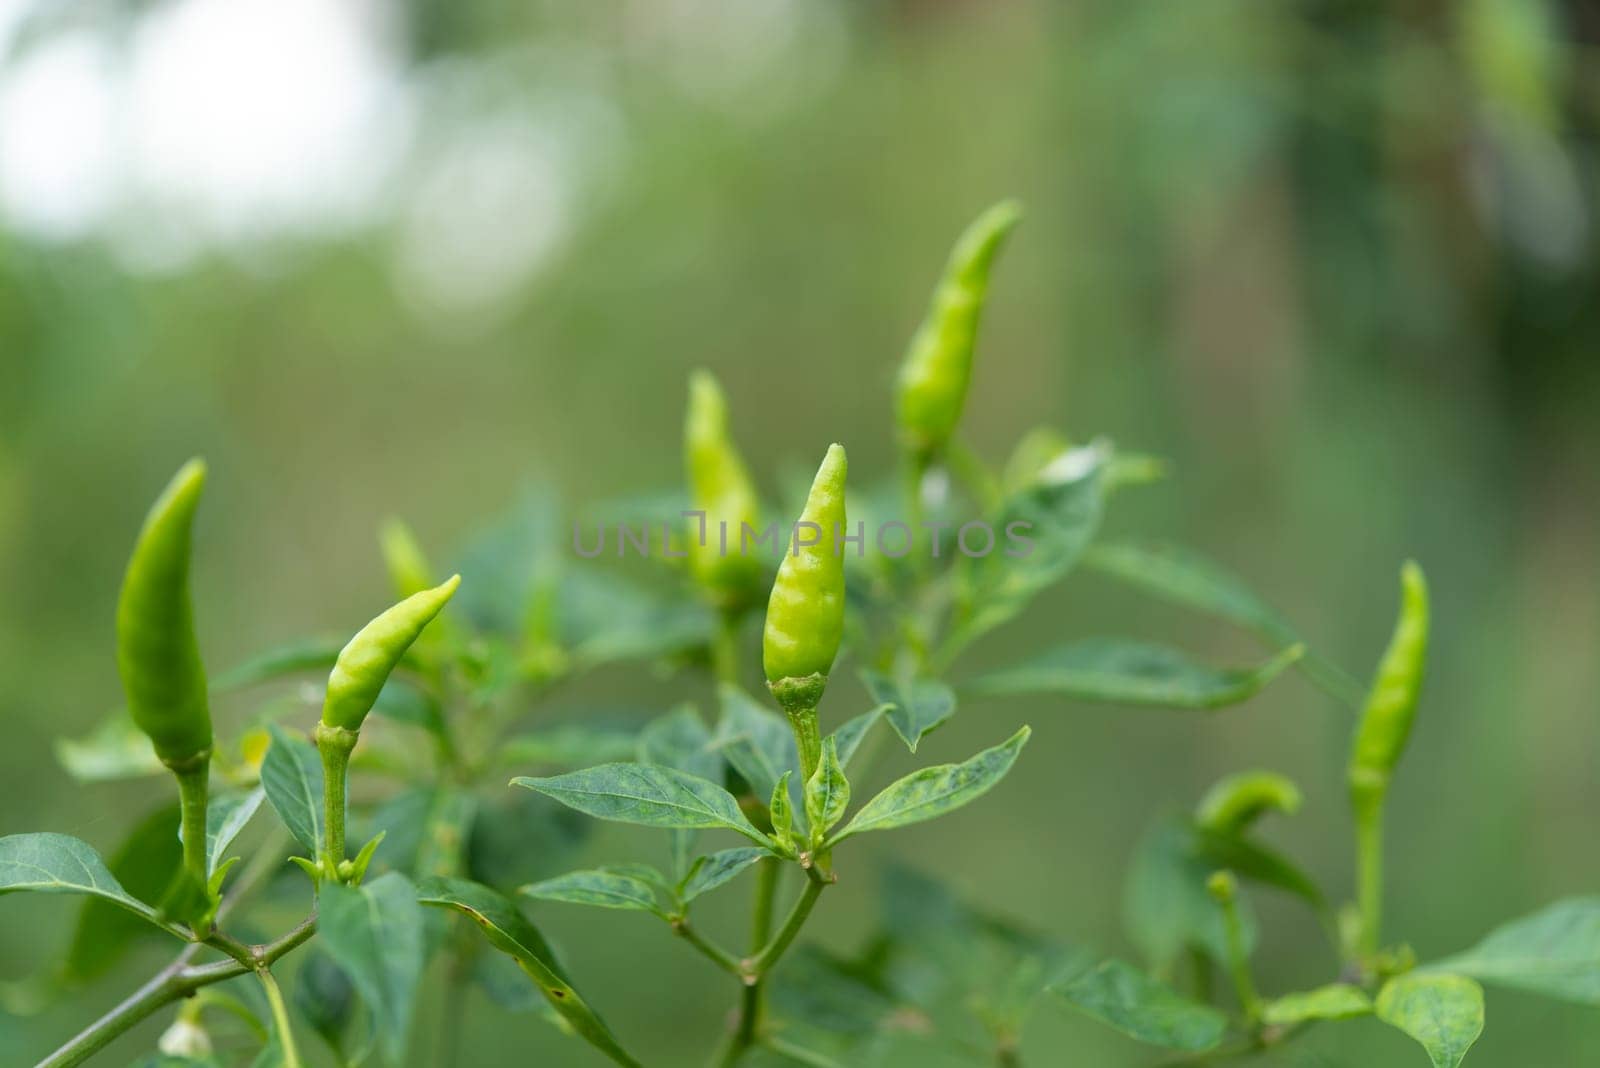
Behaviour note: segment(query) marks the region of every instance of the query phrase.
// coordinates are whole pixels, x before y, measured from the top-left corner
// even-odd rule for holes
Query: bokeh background
[[[1029,214],[999,269],[965,425],[976,448],[998,462],[1023,430],[1041,422],[1170,458],[1173,478],[1119,498],[1113,527],[1193,543],[1248,578],[1331,657],[1365,677],[1392,622],[1398,562],[1422,560],[1436,590],[1436,653],[1413,747],[1393,792],[1390,924],[1426,957],[1466,947],[1491,926],[1558,897],[1600,891],[1600,566],[1600,11],[1582,0],[1128,1],[597,0],[581,4],[479,0],[4,0],[0,5],[0,834],[49,828],[111,847],[157,784],[75,787],[52,760],[52,738],[89,729],[117,700],[111,612],[128,544],[151,495],[185,456],[204,453],[213,468],[194,582],[207,659],[219,666],[299,634],[352,629],[389,596],[373,537],[382,515],[403,514],[441,558],[538,483],[577,506],[676,483],[685,373],[709,366],[729,389],[736,432],[769,492],[838,439],[863,471],[892,463],[891,375],[954,232],[993,199],[1020,196]],[[968,707],[922,751],[953,760],[1031,721],[1036,739],[1006,786],[964,813],[878,843],[998,909],[1060,937],[1127,953],[1119,922],[1122,873],[1141,829],[1230,769],[1264,765],[1292,774],[1309,794],[1303,814],[1270,830],[1341,896],[1350,891],[1342,765],[1349,715],[1296,678],[1217,716],[1081,707],[1051,700]],[[697,1064],[729,1001],[720,979],[645,919],[543,908],[618,1031],[665,1064]],[[977,665],[1072,634],[1156,635],[1220,662],[1256,655],[1241,637],[1081,574],[973,654]],[[1495,990],[1474,1066],[1579,1065],[1600,1057],[1600,1014]],[[0,1015],[0,1063],[28,1064],[163,958],[146,955],[67,1005],[30,1018]],[[539,1024],[474,1004],[467,1064],[590,1064],[586,1054]],[[59,952],[74,911],[64,899],[0,901],[0,980],[20,979]],[[1315,928],[1290,907],[1263,900],[1262,981],[1276,991],[1322,981],[1328,965]],[[1045,1005],[1027,1035],[1032,1064],[1136,1064],[1149,1057],[1062,1008]],[[662,710],[704,683],[610,670],[563,694],[559,716],[599,700]],[[1320,1064],[1418,1064],[1421,1050],[1372,1021],[1331,1029],[1308,1042]],[[872,922],[869,869],[821,910],[823,942],[848,948]],[[618,860],[634,839],[607,829],[583,859]]]

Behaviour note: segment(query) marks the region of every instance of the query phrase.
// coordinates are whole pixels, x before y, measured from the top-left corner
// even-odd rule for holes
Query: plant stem
[[[821,754],[821,738],[816,707],[788,712],[791,728],[796,740],[801,769],[801,783],[809,782],[820,762]]]
[[[195,942],[184,949],[174,961],[120,1003],[37,1064],[36,1068],[72,1068],[82,1063],[150,1015],[206,986],[237,977],[256,969],[233,958],[199,966],[190,963],[202,946]],[[272,943],[248,948],[249,955],[263,967],[270,965],[309,939],[315,933],[316,919],[312,916]]]
[[[1218,900],[1223,913],[1229,970],[1238,998],[1247,1020],[1253,1025],[1260,1019],[1261,1001],[1251,975],[1248,956],[1244,947],[1243,931],[1235,896],[1230,894]]]
[[[206,759],[198,761],[192,766],[175,773],[179,789],[181,829],[184,867],[202,887],[206,885],[209,877],[206,833],[210,762]]]
[[[263,965],[255,969],[255,973],[264,991],[273,1017],[274,1027],[280,1042],[280,1049],[283,1059],[283,1068],[300,1068],[300,1061],[286,1005],[279,987],[269,968]]]
[[[758,862],[756,894],[752,914],[750,947],[752,952],[758,951],[767,941],[771,933],[774,900],[781,870],[781,861],[775,857],[766,857]]]
[[[321,757],[324,773],[324,821],[326,858],[331,866],[325,877],[338,880],[337,866],[346,859],[346,823],[348,765],[359,736],[356,731],[319,724],[315,732],[315,740]]]
[[[719,683],[737,684],[739,676],[739,650],[738,643],[740,619],[737,613],[725,609],[719,612],[718,624],[710,649],[714,678]]]
[[[809,915],[819,895],[828,883],[820,878],[810,878],[807,882],[801,895],[796,901],[783,925],[772,939],[749,964],[746,972],[758,981],[766,976],[796,937]]]
[[[708,940],[692,927],[687,917],[677,917],[669,921],[674,932],[720,968],[737,977],[742,977],[741,961],[730,953]]]
[[[769,973],[792,943],[807,919],[818,897],[829,881],[813,871],[808,871],[808,879],[804,889],[777,933],[749,958],[739,963],[739,974],[744,982],[740,1009],[734,1033],[715,1063],[721,1068],[730,1068],[738,1064],[748,1050],[762,1041],[760,1030],[764,983]]]
[[[1381,948],[1381,923],[1383,876],[1383,811],[1380,803],[1358,813],[1356,821],[1358,904],[1361,920],[1360,952],[1369,962]]]

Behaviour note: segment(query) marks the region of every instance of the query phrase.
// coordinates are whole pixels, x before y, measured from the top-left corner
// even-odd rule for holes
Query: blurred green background
[[[0,700],[0,832],[62,830],[108,849],[162,785],[75,787],[52,759],[52,738],[89,729],[120,697],[110,645],[115,590],[142,509],[184,457],[203,453],[213,469],[194,581],[204,649],[214,667],[307,632],[349,631],[389,596],[373,535],[384,514],[405,515],[442,559],[534,483],[552,483],[572,506],[675,484],[685,374],[706,365],[726,384],[739,438],[770,495],[834,439],[850,447],[853,472],[889,469],[891,376],[951,239],[983,205],[1017,195],[1029,214],[998,271],[965,426],[975,447],[997,463],[1026,428],[1043,423],[1171,458],[1171,480],[1118,498],[1113,529],[1190,542],[1248,578],[1328,655],[1366,677],[1391,623],[1399,561],[1419,558],[1436,591],[1436,651],[1412,749],[1392,794],[1390,926],[1426,957],[1464,948],[1497,922],[1600,886],[1594,812],[1600,805],[1600,243],[1600,15],[1582,0],[832,2],[828,0],[374,1],[13,0],[0,6]],[[978,806],[878,845],[1053,935],[1119,952],[1122,874],[1141,829],[1233,768],[1271,766],[1303,784],[1309,804],[1270,832],[1342,897],[1351,889],[1342,772],[1349,715],[1295,677],[1216,717],[1035,702],[969,706],[918,755],[955,760],[1031,721],[1036,738],[1008,783]],[[534,914],[566,944],[581,982],[653,1064],[697,1064],[731,1001],[725,983],[647,920],[546,905]],[[975,653],[975,665],[1070,634],[1156,635],[1222,663],[1256,655],[1241,637],[1080,574]],[[1475,1066],[1580,1065],[1600,1057],[1600,1014],[1493,989]],[[68,1004],[29,1018],[0,1015],[0,1063],[29,1064],[164,958],[149,953]],[[0,901],[0,980],[21,979],[60,951],[74,911],[64,899]],[[545,1026],[475,1003],[467,1064],[593,1063]],[[1323,982],[1329,965],[1314,924],[1265,899],[1259,973],[1270,991]],[[1090,1022],[1047,1004],[1027,1034],[1032,1064],[1139,1064],[1151,1058]],[[561,693],[557,713],[708,697],[703,681],[617,668]],[[1415,1065],[1421,1051],[1369,1021],[1311,1036],[1306,1064]],[[819,912],[822,941],[849,948],[872,923],[870,861]],[[622,859],[635,835],[607,827],[583,859]],[[865,695],[844,693],[823,716],[853,715]],[[713,899],[737,926],[744,895]]]

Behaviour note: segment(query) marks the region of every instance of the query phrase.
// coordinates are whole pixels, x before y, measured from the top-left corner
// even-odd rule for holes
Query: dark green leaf
[[[168,927],[153,908],[131,896],[106,867],[97,852],[86,843],[70,836],[51,833],[34,833],[0,837],[0,895],[17,892],[86,894],[108,901],[158,926]]]
[[[1302,647],[1294,646],[1254,669],[1217,669],[1198,664],[1174,649],[1139,642],[1092,638],[1058,647],[1015,666],[984,674],[967,684],[967,690],[985,695],[1056,694],[1079,700],[1203,709],[1213,709],[1241,702],[1253,696],[1301,655]]]
[[[881,706],[891,727],[911,751],[915,752],[922,737],[948,720],[956,708],[956,695],[947,685],[935,679],[921,678],[902,683],[882,673],[864,670],[861,677],[873,700]]]
[[[1137,946],[1150,969],[1165,975],[1187,948],[1201,949],[1217,961],[1226,960],[1226,937],[1222,913],[1206,887],[1207,878],[1219,868],[1216,860],[1207,857],[1202,842],[1187,819],[1173,818],[1160,820],[1142,839],[1129,866],[1124,896],[1124,918],[1130,940]],[[1257,933],[1254,918],[1242,896],[1238,903],[1243,941],[1247,952],[1253,947]]]
[[[392,871],[357,888],[330,882],[323,885],[319,898],[318,942],[348,976],[373,1015],[386,1059],[398,1064],[407,1045],[412,1013],[424,963],[423,923],[415,888],[403,875]]]
[[[455,909],[467,915],[477,923],[493,946],[513,957],[543,993],[553,1007],[574,1031],[618,1064],[640,1068],[639,1062],[624,1051],[603,1021],[580,997],[542,936],[522,915],[510,901],[486,887],[461,880],[434,880],[423,885],[420,898],[424,904]]]
[[[798,767],[797,752],[792,732],[785,718],[735,686],[725,684],[719,688],[720,716],[715,737],[711,744],[745,780],[758,798],[769,798],[781,775]],[[792,800],[797,800],[799,783],[796,783]]]
[[[892,784],[861,808],[850,822],[826,844],[830,847],[853,835],[867,831],[888,829],[938,817],[970,802],[988,791],[1008,772],[1032,731],[1024,726],[1005,743],[979,753],[962,763],[933,766],[913,773]]]
[[[705,893],[726,883],[757,862],[773,855],[769,850],[753,847],[736,847],[698,858],[678,891],[678,898],[686,904]]]
[[[1600,1005],[1600,896],[1564,900],[1499,927],[1472,948],[1428,966],[1428,970],[1444,971],[1583,1004]]]
[[[766,839],[747,819],[730,793],[710,781],[662,765],[613,763],[549,778],[520,777],[512,780],[513,784],[540,792],[572,808],[598,818],[648,826],[682,828],[728,828],[764,845]]]
[[[1122,961],[1109,960],[1051,989],[1084,1013],[1143,1043],[1192,1052],[1204,1052],[1218,1045],[1226,1030],[1226,1019],[1220,1011],[1190,1000]]]
[[[159,907],[183,861],[178,832],[180,820],[177,805],[167,805],[153,813],[136,825],[109,859],[108,869],[127,892],[138,900],[154,902]],[[134,941],[156,930],[128,911],[94,895],[83,901],[67,957],[62,966],[62,977],[71,984],[97,978],[118,961]]]
[[[1284,995],[1266,1003],[1263,1012],[1263,1022],[1275,1026],[1290,1026],[1312,1020],[1336,1020],[1369,1015],[1373,1010],[1372,1000],[1359,988],[1345,983],[1335,983],[1312,990]]]
[[[651,884],[631,875],[602,869],[571,872],[551,879],[521,887],[517,893],[538,899],[610,908],[646,911],[661,916],[666,915],[659,906]]]
[[[349,978],[323,950],[314,948],[308,953],[297,975],[291,997],[295,1006],[311,1028],[344,1063],[358,1062],[357,1050],[349,1048],[358,1006],[355,989]],[[367,1027],[366,1046],[375,1038]]]
[[[1273,850],[1241,837],[1214,833],[1197,828],[1194,833],[1195,853],[1210,871],[1225,869],[1233,871],[1240,878],[1276,888],[1301,898],[1319,912],[1326,911],[1327,902],[1319,887],[1303,870]]]
[[[319,756],[314,746],[302,739],[290,736],[274,723],[268,726],[272,741],[261,767],[261,785],[269,802],[293,837],[313,858],[320,855],[322,848],[322,825],[323,775]]]
[[[642,763],[659,764],[718,783],[723,780],[723,756],[714,750],[710,735],[693,706],[685,704],[650,722],[639,735],[637,759]],[[670,831],[670,849],[675,874],[681,877],[686,871],[695,851],[696,829],[679,827]]]
[[[1483,990],[1473,980],[1457,975],[1413,972],[1390,980],[1379,992],[1374,1007],[1379,1018],[1409,1035],[1425,1048],[1435,1068],[1456,1068],[1482,1032],[1484,1024]]]

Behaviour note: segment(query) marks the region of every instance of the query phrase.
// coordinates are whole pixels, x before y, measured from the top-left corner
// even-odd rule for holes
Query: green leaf
[[[222,673],[212,680],[212,690],[220,692],[242,689],[293,674],[330,671],[334,665],[346,639],[329,637],[307,639],[287,644],[259,654]]]
[[[631,875],[603,869],[576,871],[519,888],[519,894],[539,899],[608,908],[646,911],[664,917],[652,886],[647,882]]]
[[[357,888],[330,882],[324,884],[319,895],[318,941],[350,979],[372,1014],[386,1059],[398,1065],[407,1046],[410,1023],[424,963],[423,919],[415,888],[403,875],[393,871]]]
[[[1301,898],[1320,914],[1327,910],[1327,901],[1319,887],[1302,869],[1273,850],[1241,837],[1219,834],[1200,828],[1194,828],[1194,854],[1202,860],[1207,871],[1230,870],[1241,878],[1278,889]]]
[[[1379,992],[1375,1005],[1378,1018],[1409,1035],[1425,1048],[1435,1068],[1456,1068],[1482,1032],[1484,1024],[1483,990],[1473,980],[1457,975],[1413,972],[1390,980]]]
[[[1086,551],[1083,564],[1160,598],[1221,618],[1257,635],[1274,648],[1283,648],[1303,642],[1295,628],[1274,609],[1254,594],[1243,581],[1194,551],[1174,545],[1142,542],[1097,543]],[[1359,706],[1365,696],[1365,687],[1341,669],[1310,650],[1298,665],[1308,676],[1347,703]]]
[[[914,679],[904,684],[882,673],[864,669],[860,675],[872,698],[882,708],[891,727],[911,751],[915,752],[922,737],[942,724],[954,714],[956,707],[955,693],[942,682],[929,678]]]
[[[793,773],[786,770],[774,786],[771,792],[768,808],[770,820],[776,840],[786,847],[793,847],[795,839],[795,828],[793,802],[789,784]]]
[[[552,1006],[577,1034],[618,1064],[640,1068],[639,1062],[623,1050],[607,1026],[578,994],[543,937],[510,901],[485,886],[461,880],[431,880],[422,887],[420,897],[422,904],[457,909],[475,921],[492,945],[513,957],[538,987]]]
[[[834,732],[834,736],[841,766],[847,768],[869,731],[884,717],[885,706],[880,705],[847,721]]]
[[[736,686],[725,684],[719,687],[720,714],[716,732],[711,744],[745,780],[759,799],[768,797],[783,774],[798,768],[798,756],[792,732],[785,717],[755,699]]]
[[[83,783],[110,781],[151,776],[163,774],[167,770],[156,755],[148,737],[140,732],[125,709],[118,709],[86,736],[78,739],[60,738],[55,743],[55,753],[58,761],[72,778]]]
[[[1428,971],[1436,970],[1473,977],[1488,983],[1517,988],[1581,1004],[1600,1005],[1600,896],[1564,900],[1497,928],[1472,948],[1426,967]]]
[[[1089,639],[1060,646],[1012,667],[986,673],[971,681],[963,688],[983,695],[1056,694],[1079,700],[1201,709],[1215,709],[1247,700],[1301,656],[1304,647],[1294,646],[1256,668],[1217,669],[1198,664],[1176,649],[1139,642],[1110,639]]]
[[[956,565],[957,589],[952,641],[959,646],[1018,615],[1037,593],[1061,579],[1073,568],[1091,540],[1101,520],[1104,495],[1102,486],[1106,451],[1095,446],[1074,452],[1083,462],[1061,479],[1032,483],[1007,499],[991,524],[999,539],[1014,530],[1031,540],[1025,547],[1002,541],[989,554],[972,557],[962,556]]]
[[[517,777],[511,784],[540,792],[574,809],[597,818],[647,826],[678,828],[727,828],[765,845],[766,839],[743,814],[736,799],[723,788],[703,778],[660,765],[612,763],[548,778]]]
[[[98,853],[86,843],[74,837],[52,833],[32,833],[0,837],[0,895],[14,892],[65,893],[90,895],[112,903],[164,929],[174,930],[153,908],[131,896],[106,867]]]
[[[642,763],[662,765],[718,783],[723,780],[723,756],[714,749],[711,737],[693,705],[683,704],[648,723],[638,738],[637,760]],[[696,829],[675,827],[669,834],[674,874],[681,877],[685,873],[695,852]]]
[[[848,807],[850,799],[850,787],[839,759],[836,740],[832,735],[823,741],[821,758],[815,771],[805,788],[805,806],[812,845],[820,843],[826,834],[843,816]]]
[[[1313,1020],[1337,1020],[1369,1015],[1373,1010],[1372,1000],[1359,988],[1345,983],[1333,983],[1309,991],[1286,994],[1265,1004],[1262,1021],[1271,1026],[1289,1026]]]
[[[356,1048],[351,1048],[358,1005],[356,991],[349,978],[321,948],[311,948],[296,976],[291,999],[295,1007],[311,1028],[338,1057],[341,1064],[357,1064],[368,1053],[375,1037],[370,1026],[361,1029],[367,1033],[356,1040]]]
[[[537,765],[581,766],[624,759],[634,754],[638,743],[635,733],[619,729],[588,726],[584,724],[564,724],[506,739],[496,747],[495,759],[498,766]]]
[[[680,901],[686,904],[705,893],[726,883],[763,858],[775,856],[769,850],[755,847],[736,847],[698,858],[691,869],[689,875],[680,885],[677,895]]]
[[[716,616],[701,601],[663,596],[612,573],[577,567],[565,569],[560,576],[560,619],[576,665],[584,668],[625,660],[650,659],[708,644],[716,630]],[[651,530],[652,539],[660,531],[658,525]]]
[[[1157,821],[1140,841],[1128,869],[1124,895],[1124,919],[1130,941],[1139,949],[1149,969],[1167,975],[1185,950],[1198,948],[1220,963],[1228,958],[1223,914],[1207,888],[1207,879],[1219,866],[1215,858],[1208,856],[1192,825],[1184,818],[1165,818]],[[1242,940],[1247,953],[1254,947],[1257,932],[1254,917],[1243,896],[1238,901]]]
[[[213,874],[222,860],[224,853],[258,810],[266,794],[260,786],[241,793],[224,793],[211,797],[207,811],[206,831],[207,857],[207,875]]]
[[[1091,969],[1052,987],[1052,991],[1086,1014],[1131,1037],[1147,1044],[1191,1052],[1202,1052],[1213,1048],[1222,1040],[1226,1027],[1226,1016],[1211,1007],[1194,1002],[1122,961],[1108,960]]]
[[[182,864],[178,809],[175,804],[163,806],[138,823],[109,858],[108,869],[129,895],[138,900],[155,902],[158,910]],[[84,899],[61,973],[67,983],[80,983],[99,977],[115,964],[135,941],[156,930],[136,916],[96,895]]]
[[[322,849],[322,824],[323,776],[319,755],[310,743],[287,734],[277,724],[268,724],[271,742],[262,764],[260,782],[266,798],[296,841],[314,857],[320,856]]]
[[[938,817],[970,802],[988,791],[1008,772],[1032,731],[1025,726],[1003,744],[981,752],[959,764],[945,764],[922,769],[896,781],[861,808],[844,829],[824,844],[831,847],[853,835],[867,831],[888,829]]]

